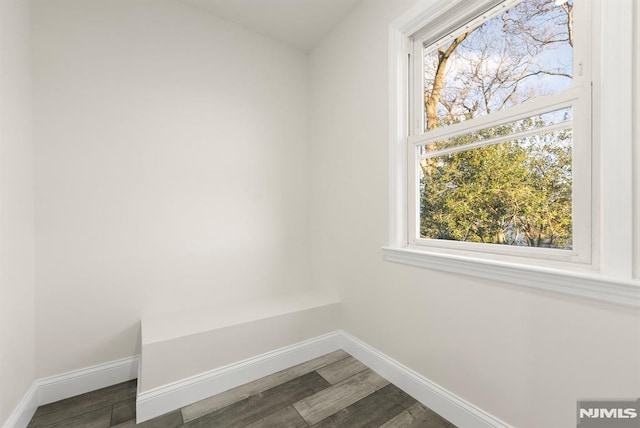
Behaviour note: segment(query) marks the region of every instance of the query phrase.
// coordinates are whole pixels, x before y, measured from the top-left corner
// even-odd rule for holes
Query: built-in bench
[[[223,391],[270,374],[319,355],[337,349],[338,345],[326,345],[321,349],[316,346],[305,351],[304,342],[330,333],[340,328],[340,300],[336,296],[316,291],[308,291],[277,297],[209,308],[150,317],[142,319],[142,338],[137,407],[138,423]]]

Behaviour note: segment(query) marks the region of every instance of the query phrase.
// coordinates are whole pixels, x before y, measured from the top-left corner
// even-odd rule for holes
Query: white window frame
[[[548,260],[560,265],[564,262],[581,264],[576,266],[588,268],[592,260],[591,231],[592,208],[591,163],[591,76],[590,27],[584,24],[590,22],[589,4],[588,0],[581,0],[575,19],[580,24],[575,27],[576,40],[573,51],[574,74],[572,87],[556,94],[537,98],[511,108],[453,125],[425,132],[423,115],[424,95],[423,61],[424,53],[432,50],[443,43],[443,39],[434,37],[431,31],[418,31],[419,37],[410,37],[412,45],[410,55],[412,67],[409,71],[409,122],[412,126],[408,130],[408,165],[417,165],[416,154],[417,147],[431,141],[446,139],[453,133],[458,135],[567,107],[573,107],[573,187],[573,215],[572,250],[523,247],[419,238],[419,201],[417,187],[419,179],[416,168],[408,167],[408,208],[407,212],[408,244],[412,246],[478,252],[480,257],[496,254],[517,258],[523,263],[535,263],[536,259]],[[523,0],[505,0],[445,37],[447,41],[503,12]],[[494,4],[495,0],[485,2],[465,3],[466,7],[472,6],[474,12],[485,3]]]
[[[633,117],[639,113],[631,88],[638,83],[633,74],[638,42],[634,40],[634,2],[630,0],[591,0],[591,39],[589,55],[592,59],[593,96],[591,157],[590,187],[583,196],[584,188],[574,188],[574,194],[589,214],[587,231],[583,223],[574,226],[574,239],[578,238],[577,249],[568,258],[546,257],[521,257],[493,252],[469,250],[469,243],[447,241],[443,243],[420,245],[411,237],[416,228],[409,225],[408,212],[415,208],[412,167],[410,125],[416,125],[410,114],[409,103],[417,101],[411,99],[408,56],[413,50],[412,41],[427,22],[431,22],[430,31],[454,30],[460,27],[460,15],[476,13],[463,8],[478,10],[500,0],[473,1],[423,0],[390,25],[389,38],[390,117],[389,162],[389,240],[383,250],[386,260],[594,299],[634,307],[640,307],[640,283],[634,273],[638,242],[634,242],[639,225],[634,216],[634,172]],[[586,91],[584,82],[576,81],[576,91]],[[505,7],[514,2],[506,0]]]

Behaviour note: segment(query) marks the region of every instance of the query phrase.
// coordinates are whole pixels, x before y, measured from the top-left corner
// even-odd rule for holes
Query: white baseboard
[[[137,378],[138,374],[138,366],[139,356],[125,358],[102,364],[66,373],[37,380],[38,386],[38,401],[39,405],[47,404],[53,402]]]
[[[27,391],[16,407],[5,422],[3,426],[5,428],[26,428],[34,414],[38,406],[37,391],[37,382],[34,382]]]
[[[136,407],[137,413],[137,424],[219,393],[258,379],[337,350],[341,347],[341,332],[333,332],[324,335],[225,366],[192,377],[143,392],[138,395]]]
[[[144,421],[192,403],[339,349],[344,350],[431,409],[461,428],[512,428],[511,426],[440,386],[344,331],[337,331],[235,363],[177,382],[139,393],[137,399],[137,423]],[[133,379],[138,376],[139,357],[135,356],[47,378],[36,380],[5,423],[3,428],[25,428],[38,406]]]
[[[62,374],[36,380],[32,385],[4,425],[4,428],[26,428],[38,406],[50,403],[137,378],[139,356],[125,358]]]
[[[177,409],[216,394],[336,350],[343,349],[350,354],[431,409],[459,427],[488,428],[513,428],[507,424],[447,390],[344,331],[337,331],[331,333],[198,375],[191,378],[144,392],[138,396],[137,405],[138,423]]]
[[[488,428],[512,428],[511,426],[419,374],[346,332],[341,332],[342,348],[348,353],[429,408],[459,427]]]

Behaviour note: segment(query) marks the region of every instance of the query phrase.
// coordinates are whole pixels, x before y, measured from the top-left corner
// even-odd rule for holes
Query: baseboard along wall
[[[138,374],[139,356],[133,356],[49,377],[35,380],[5,423],[3,428],[26,428],[38,406],[47,404],[137,378]]]
[[[461,428],[512,428],[511,426],[433,382],[345,331],[340,330],[216,369],[196,376],[139,393],[137,400],[137,413],[138,423],[152,418],[192,403],[339,349],[344,350],[431,409]],[[139,370],[139,357],[135,356],[35,381],[4,425],[4,428],[25,428],[38,406],[136,378]]]

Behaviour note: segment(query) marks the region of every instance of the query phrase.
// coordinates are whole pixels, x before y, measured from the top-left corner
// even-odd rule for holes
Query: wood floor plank
[[[117,425],[114,425],[110,428],[136,428],[136,425],[135,420],[131,420],[124,422]]]
[[[111,417],[111,426],[117,425],[132,419],[135,419],[136,415],[136,402],[135,398],[133,399],[123,401],[113,404],[112,408]]]
[[[131,381],[122,383],[56,402],[39,407],[28,426],[30,428],[38,428],[53,424],[78,416],[108,407],[109,409],[114,403],[136,397],[136,380]]]
[[[177,428],[183,426],[183,421],[182,416],[180,410],[177,410],[152,419],[134,426],[137,428]]]
[[[388,381],[369,369],[356,374],[356,375],[300,401],[295,403],[294,406],[300,415],[304,418],[306,422],[312,425],[354,403],[387,385]]]
[[[120,424],[112,426],[111,428],[175,428],[182,427],[183,423],[180,411],[178,410],[166,414],[152,419],[148,421],[136,425],[135,420],[129,420]]]
[[[111,412],[111,406],[96,410],[95,410],[54,423],[55,424],[46,425],[46,428],[110,428]]]
[[[416,400],[392,384],[388,385],[334,414],[324,419],[312,427],[317,428],[324,428],[341,427],[356,428],[377,427],[416,403]]]
[[[431,410],[426,408],[418,402],[384,424],[379,428],[455,428],[455,426]]]
[[[365,365],[353,357],[349,355],[348,357],[318,369],[316,371],[331,384],[336,384],[368,368]]]
[[[333,352],[268,376],[208,398],[187,406],[182,409],[182,415],[185,423],[211,413],[247,398],[252,395],[263,392],[269,389],[282,384],[318,369],[350,356],[343,349]]]
[[[186,423],[184,428],[225,427],[242,427],[264,418],[298,401],[325,389],[331,385],[315,372],[312,372],[265,391],[251,396],[245,399]]]
[[[246,426],[245,428],[269,428],[273,427],[284,428],[307,428],[308,424],[304,420],[292,406],[290,406]]]

